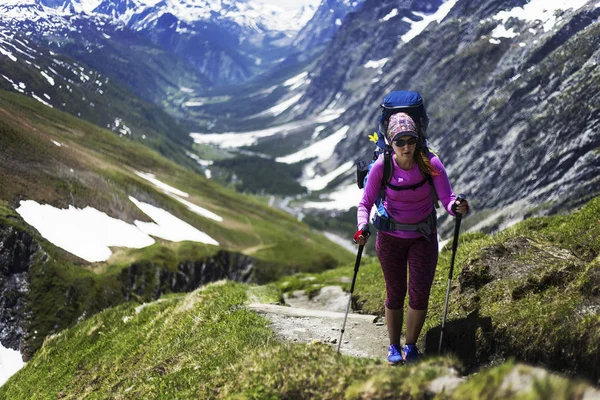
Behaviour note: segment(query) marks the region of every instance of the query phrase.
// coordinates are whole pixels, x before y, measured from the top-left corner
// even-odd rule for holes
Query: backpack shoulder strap
[[[383,153],[384,157],[383,165],[384,164],[382,179],[381,183],[379,196],[382,200],[385,199],[385,187],[389,186],[392,175],[393,167],[393,158],[391,152],[386,148]]]
[[[433,180],[433,177],[428,175],[426,179],[428,180],[430,185],[431,195],[434,207],[437,209],[440,207],[439,202],[439,198],[436,191]]]

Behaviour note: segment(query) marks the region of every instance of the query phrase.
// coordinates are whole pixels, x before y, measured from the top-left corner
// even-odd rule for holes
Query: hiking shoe
[[[388,355],[387,359],[390,364],[396,364],[402,361],[404,359],[403,358],[400,345],[391,344],[389,347],[388,351]]]
[[[406,344],[404,347],[404,361],[407,363],[413,363],[417,361],[420,355],[420,353],[416,345],[412,344]]]

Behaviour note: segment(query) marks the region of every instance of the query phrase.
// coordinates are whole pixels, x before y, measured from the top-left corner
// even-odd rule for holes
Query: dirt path
[[[286,306],[255,303],[247,307],[269,318],[273,330],[280,339],[291,342],[306,343],[317,341],[328,344],[337,348],[349,296],[338,286],[323,287],[319,294],[310,300],[303,291],[295,292],[290,296],[285,296]],[[382,319],[372,315],[356,314],[351,312],[348,317],[340,351],[344,354],[363,357],[385,358],[387,351],[387,331]]]

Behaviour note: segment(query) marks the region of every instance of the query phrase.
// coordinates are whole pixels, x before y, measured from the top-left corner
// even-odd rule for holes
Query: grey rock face
[[[41,250],[40,246],[34,242],[31,236],[25,232],[21,232],[11,227],[6,226],[0,228],[0,342],[4,347],[16,350],[20,350],[27,318],[26,311],[26,298],[29,288],[29,267],[35,254]]]
[[[340,0],[326,0],[321,3],[314,16],[309,22],[298,34],[294,40],[293,45],[299,52],[306,52],[319,47],[327,42],[332,38],[343,23],[347,14],[356,10],[362,6],[363,1],[351,1],[351,2]]]
[[[486,210],[490,215],[479,222],[479,228],[501,228],[529,215],[554,213],[581,205],[600,192],[600,108],[598,60],[600,56],[600,10],[592,0],[579,9],[556,12],[546,18],[557,18],[552,28],[544,26],[544,21],[514,18],[500,19],[498,12],[527,4],[523,0],[491,1],[463,1],[459,0],[441,22],[433,22],[420,34],[406,43],[401,37],[410,29],[409,21],[416,21],[426,2],[367,1],[360,10],[349,15],[351,22],[342,27],[331,43],[328,55],[313,76],[305,98],[309,111],[324,109],[337,95],[347,111],[335,124],[351,126],[347,139],[339,143],[336,150],[338,162],[321,166],[328,172],[350,159],[370,156],[372,147],[366,138],[376,127],[378,107],[386,93],[392,90],[419,90],[424,97],[431,120],[428,136],[446,166],[455,190],[468,194],[477,210]],[[366,61],[388,59],[379,71],[365,67]],[[440,2],[427,2],[434,11]],[[386,20],[392,9],[396,9],[394,16]],[[509,31],[507,35],[497,34],[502,29]]]
[[[225,279],[241,282],[247,282],[251,279],[253,270],[253,258],[241,254],[220,251],[215,255],[205,259],[192,262],[183,263],[178,266],[177,271],[173,271],[147,264],[141,265],[135,263],[121,273],[123,285],[122,287],[124,299],[128,301],[134,297],[151,293],[153,299],[157,299],[163,294],[169,292],[188,292],[209,283]]]

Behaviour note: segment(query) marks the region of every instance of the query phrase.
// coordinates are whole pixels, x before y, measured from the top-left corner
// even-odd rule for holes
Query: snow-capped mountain
[[[304,0],[297,2],[278,2],[271,0],[218,1],[178,0],[121,0],[115,1],[93,0],[0,0],[0,29],[12,40],[26,40],[28,46],[40,46],[88,67],[124,86],[138,96],[160,106],[177,118],[187,117],[187,94],[205,91],[215,85],[245,82],[259,75],[268,75],[314,57],[314,52],[302,51],[303,47],[293,43],[299,32],[314,17],[320,0]],[[317,48],[329,40],[339,26],[332,20],[320,19],[320,33],[310,41]],[[19,53],[19,45],[4,44],[0,48],[5,57]],[[206,126],[204,114],[185,122],[195,126]],[[18,82],[19,75],[4,71],[10,89],[13,82]],[[348,4],[342,0],[336,10],[344,9],[348,12],[355,8],[357,3]],[[333,29],[324,29],[326,24],[332,25]]]
[[[297,9],[288,10],[263,0],[150,0],[146,1],[130,0],[37,0],[30,3],[36,3],[66,15],[79,14],[100,14],[105,15],[137,29],[146,29],[148,25],[164,14],[171,14],[180,21],[187,23],[193,23],[200,20],[220,19],[233,21],[245,28],[257,30],[280,31],[296,31],[310,20],[319,2],[314,0],[301,1],[297,3]]]
[[[292,8],[279,7],[270,0],[149,0],[145,1],[133,0],[30,0],[22,1],[6,0],[0,2],[0,22],[22,31],[26,30],[47,40],[53,36],[66,37],[71,32],[82,34],[74,25],[83,20],[93,24],[98,32],[106,30],[130,30],[171,52],[195,67],[197,71],[215,84],[239,83],[265,72],[296,50],[292,43],[298,33],[312,18],[318,6],[319,0],[306,0],[299,2]],[[83,34],[77,44],[94,47],[94,43]],[[54,43],[58,46],[66,40],[59,40]],[[73,43],[73,38],[69,36],[68,41]]]
[[[362,5],[363,1],[353,0],[324,0],[319,7],[314,16],[301,30],[296,37],[294,41],[294,46],[301,52],[309,51],[327,43],[327,40],[334,35],[342,24],[346,15],[356,10]]]

